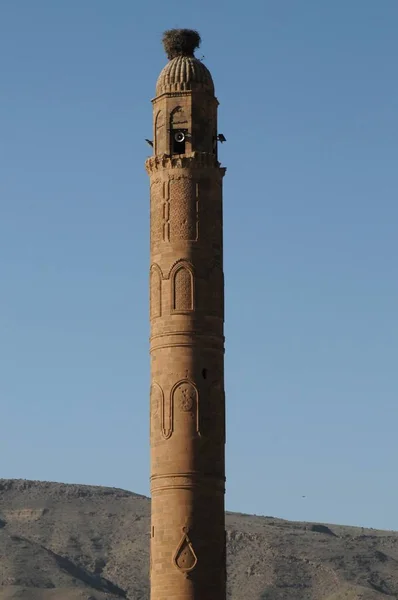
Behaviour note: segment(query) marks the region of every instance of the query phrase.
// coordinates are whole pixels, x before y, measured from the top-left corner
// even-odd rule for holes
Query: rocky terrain
[[[140,600],[148,599],[150,499],[124,490],[99,487],[28,481],[0,479],[0,600],[115,600],[119,599]],[[385,600],[398,597],[398,533],[340,526],[282,521],[275,518],[228,513],[227,520],[228,560],[228,600]]]

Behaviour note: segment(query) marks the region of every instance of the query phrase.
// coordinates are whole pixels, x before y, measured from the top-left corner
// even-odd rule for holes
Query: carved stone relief
[[[188,125],[188,118],[186,112],[183,107],[179,106],[171,112],[170,119],[171,129],[186,129]]]
[[[200,169],[207,167],[212,167],[218,170],[213,174],[220,178],[224,177],[227,168],[221,167],[215,156],[216,155],[205,153],[195,153],[195,156],[177,156],[157,155],[149,157],[145,162],[145,167],[149,175],[167,169],[179,168]]]
[[[155,382],[151,384],[150,397],[150,420],[151,438],[154,439],[160,434],[160,416],[163,404],[164,396],[163,392],[160,386]]]
[[[181,264],[174,271],[171,276],[172,306],[172,310],[178,312],[194,311],[194,284],[192,271],[188,268]]]
[[[163,241],[170,242],[170,206],[169,202],[170,198],[170,180],[163,182],[163,186],[162,190],[163,194],[163,212],[162,216],[163,222],[162,228],[163,236]]]
[[[163,395],[161,407],[161,431],[163,439],[169,439],[173,432],[174,419],[173,412],[173,402],[169,396],[166,397]]]
[[[162,279],[160,270],[157,265],[152,265],[150,272],[150,319],[156,318],[161,316],[162,310],[162,305],[161,307],[162,300],[161,296],[162,292]]]
[[[198,186],[194,180],[190,178],[184,177],[170,180],[170,241],[198,241]]]
[[[150,228],[151,244],[158,242],[162,239],[162,207],[163,185],[160,179],[151,181],[150,192]]]
[[[177,383],[172,390],[171,398],[171,402],[173,414],[173,429],[178,429],[185,432],[189,437],[189,435],[193,436],[200,435],[199,420],[199,401],[198,392],[193,383],[187,380],[184,380]]]
[[[173,562],[177,569],[184,574],[189,572],[193,570],[196,565],[198,560],[196,555],[191,541],[188,535],[188,528],[183,527],[183,534],[175,553],[173,557]]]

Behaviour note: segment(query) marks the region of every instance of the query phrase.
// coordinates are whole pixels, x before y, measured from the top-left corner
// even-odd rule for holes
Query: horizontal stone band
[[[194,152],[191,154],[177,157],[165,155],[152,156],[146,160],[145,166],[148,174],[158,170],[178,168],[185,168],[189,169],[202,168],[211,168],[216,169],[219,173],[221,178],[224,176],[226,169],[221,167],[214,154],[203,152]]]
[[[198,334],[190,332],[169,332],[167,333],[151,336],[150,341],[150,352],[161,348],[178,347],[189,347],[214,350],[224,352],[224,336],[215,336],[203,334]]]
[[[151,476],[151,492],[155,493],[159,491],[175,489],[193,489],[197,487],[211,489],[212,493],[214,491],[225,492],[225,477],[213,476],[190,473],[181,474],[173,473],[172,474],[158,475]]]
[[[216,347],[215,345],[210,345],[202,343],[200,344],[192,342],[177,342],[175,343],[166,343],[155,345],[150,347],[150,353],[157,350],[164,348],[181,347],[196,347],[200,346],[201,349],[206,350],[215,350],[224,352],[223,346]]]

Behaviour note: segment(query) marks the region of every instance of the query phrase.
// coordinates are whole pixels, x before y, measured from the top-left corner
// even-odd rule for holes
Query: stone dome
[[[158,78],[156,86],[156,95],[159,96],[162,94],[170,92],[178,92],[188,90],[199,90],[208,92],[214,95],[214,85],[211,74],[204,64],[193,56],[182,55],[171,59],[161,72]]]

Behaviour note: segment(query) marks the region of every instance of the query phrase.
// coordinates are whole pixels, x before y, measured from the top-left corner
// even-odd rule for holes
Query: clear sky
[[[149,182],[143,166],[149,150],[143,139],[152,135],[151,104],[157,76],[166,61],[160,42],[163,29],[190,26],[200,31],[204,43],[198,54],[212,71],[220,104],[220,130],[228,139],[221,149],[221,160],[228,169],[224,188],[226,289],[227,509],[286,518],[398,529],[398,419],[397,218],[398,159],[397,0],[260,0],[232,1],[38,0],[0,0],[0,308],[0,477],[37,479],[110,485],[149,495],[149,363],[148,346]]]

